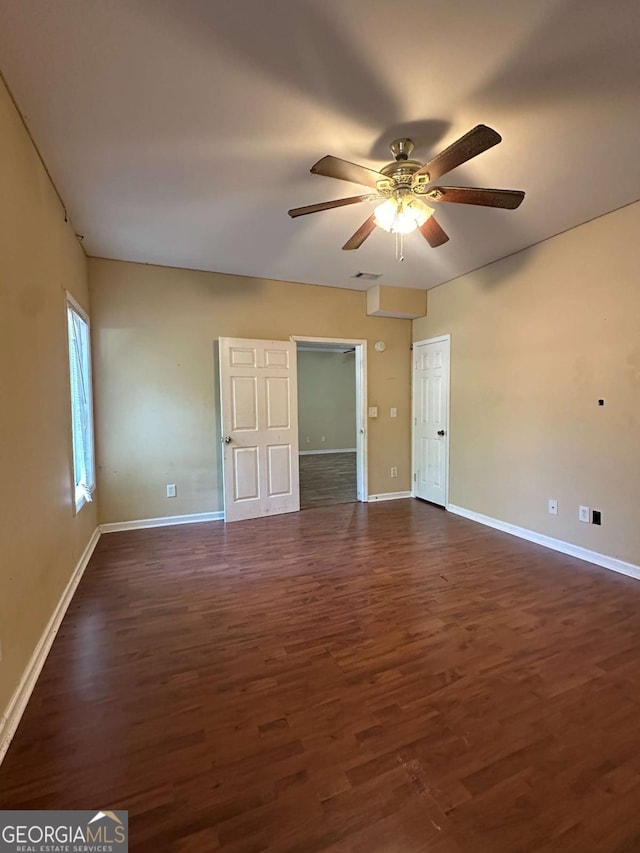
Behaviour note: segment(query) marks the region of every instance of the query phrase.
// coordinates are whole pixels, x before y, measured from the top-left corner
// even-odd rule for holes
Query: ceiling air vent
[[[354,278],[363,280],[374,281],[380,278],[383,275],[381,274],[372,273],[359,271],[351,277]]]

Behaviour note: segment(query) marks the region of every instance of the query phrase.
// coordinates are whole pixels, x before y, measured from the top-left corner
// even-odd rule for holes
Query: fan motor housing
[[[408,160],[395,161],[388,164],[381,168],[380,172],[386,176],[394,179],[400,185],[410,185],[412,176],[416,172],[422,167],[421,163],[415,160]]]
[[[415,160],[408,159],[415,147],[413,140],[408,138],[399,138],[392,141],[390,145],[391,154],[395,157],[395,161],[388,164],[379,170],[381,173],[393,180],[398,188],[411,186],[411,179],[414,173],[420,169],[422,164]]]

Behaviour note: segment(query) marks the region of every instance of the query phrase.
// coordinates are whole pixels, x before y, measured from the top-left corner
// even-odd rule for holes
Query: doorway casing
[[[447,507],[449,490],[450,404],[450,359],[451,335],[445,335],[414,342],[412,346],[412,490],[414,496]],[[423,385],[425,373],[429,385]]]
[[[315,337],[291,335],[290,340],[300,344],[324,344],[328,347],[335,346],[354,348],[355,352],[356,419],[356,465],[357,501],[367,502],[368,498],[367,407],[367,340]]]

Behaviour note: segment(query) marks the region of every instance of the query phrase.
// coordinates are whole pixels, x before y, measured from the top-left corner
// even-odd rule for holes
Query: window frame
[[[85,310],[69,292],[65,291],[65,324],[67,344],[67,364],[69,372],[69,380],[68,384],[71,428],[71,482],[73,499],[74,515],[78,514],[85,504],[91,501],[96,487],[96,471],[93,400],[91,337],[91,325],[89,316]],[[86,359],[86,374],[85,378],[87,391],[87,439],[89,443],[90,481],[84,488],[76,482],[75,422],[74,415],[72,376],[72,363],[71,340],[69,332],[70,312],[75,313],[86,326],[86,354],[83,347],[83,355]]]

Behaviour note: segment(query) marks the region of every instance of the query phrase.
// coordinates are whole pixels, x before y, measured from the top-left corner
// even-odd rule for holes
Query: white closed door
[[[414,344],[413,351],[413,409],[414,413],[413,436],[413,462],[414,496],[444,506],[447,502],[449,439],[448,435],[450,338],[447,336]]]
[[[230,338],[219,338],[225,521],[231,521],[299,511],[299,500],[296,345],[289,341],[272,341]]]

